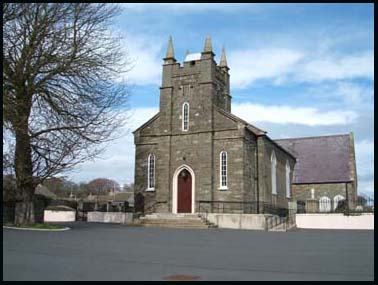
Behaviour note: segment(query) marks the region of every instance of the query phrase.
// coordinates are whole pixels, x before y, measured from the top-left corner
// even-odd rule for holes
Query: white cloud
[[[326,126],[331,125],[348,124],[354,121],[359,116],[353,111],[342,110],[326,111],[322,111],[316,108],[310,107],[294,107],[286,105],[266,105],[247,103],[241,103],[232,105],[232,112],[236,115],[245,120],[252,123],[255,122],[268,122],[280,124],[298,124],[312,126],[321,125]]]
[[[139,108],[135,108],[130,110],[127,114],[130,118],[128,123],[127,126],[129,128],[133,131],[149,120],[151,118],[159,111],[159,107],[141,107]]]
[[[372,141],[367,140],[363,140],[355,143],[355,147],[356,155],[368,157],[370,157],[373,162],[374,154],[374,142]]]
[[[348,108],[355,110],[362,114],[366,114],[367,112],[371,112],[374,104],[374,95],[373,82],[370,84],[366,84],[355,80],[351,81],[345,81],[343,80],[339,81],[335,81],[327,82],[322,82],[322,84],[312,84],[306,88],[306,91],[302,93],[302,97],[308,100],[320,102],[325,102],[330,103],[331,101],[338,104],[342,104]]]
[[[374,52],[369,50],[357,54],[338,56],[332,55],[326,51],[319,54],[293,48],[266,47],[257,49],[248,49],[230,50],[228,57],[228,62],[230,67],[231,83],[233,88],[246,88],[260,80],[268,80],[275,84],[282,84],[288,82],[315,82],[361,78],[374,79]],[[117,31],[124,36],[124,48],[132,64],[133,68],[122,77],[129,83],[139,85],[156,84],[160,84],[162,68],[162,59],[164,56],[167,40],[160,37],[144,34],[143,36],[121,31]],[[358,99],[357,89],[352,90],[347,86],[340,86],[340,91],[345,93],[351,101]]]
[[[355,142],[355,149],[356,161],[358,180],[358,193],[364,193],[370,196],[374,195],[374,141],[366,140],[363,140]]]
[[[314,82],[338,80],[343,80],[359,78],[374,79],[374,52],[369,50],[360,53],[360,54],[337,56],[329,54],[316,54],[312,52],[307,52],[295,49],[283,48],[271,48],[267,47],[262,49],[250,49],[229,51],[229,61],[231,80],[232,86],[236,88],[245,88],[259,80],[269,80],[275,84],[281,84],[288,81],[295,82]]]
[[[355,150],[357,169],[357,174],[360,176],[373,176],[374,174],[374,141],[363,140],[362,141],[356,142],[355,145]]]
[[[231,81],[233,87],[243,88],[248,86],[258,80],[263,79],[279,80],[291,73],[298,62],[304,56],[302,52],[288,49],[274,48],[265,48],[267,49],[249,50],[241,50],[231,51],[229,57],[229,61]]]
[[[134,182],[134,171],[135,151],[134,140],[132,132],[139,127],[158,112],[158,108],[135,108],[126,113],[129,118],[128,122],[123,129],[126,131],[126,135],[110,143],[106,148],[105,152],[98,158],[92,161],[87,161],[76,168],[75,171],[68,174],[72,180],[76,182],[85,181],[89,181],[96,178],[105,177],[116,181],[121,184]]]
[[[354,83],[346,82],[339,82],[337,88],[336,93],[342,97],[346,103],[351,104],[360,104],[365,102],[370,103],[374,93],[373,89],[364,87],[360,85]]]
[[[358,184],[358,194],[363,193],[371,197],[374,197],[374,179],[370,179],[372,180],[363,181],[359,181]]]
[[[329,55],[322,58],[316,58],[309,60],[299,69],[299,73],[297,75],[298,79],[306,81],[338,80],[343,79],[361,78],[374,79],[374,55],[373,51],[366,51],[356,55],[332,56]]]
[[[122,79],[125,79],[127,83],[139,85],[156,84],[160,84],[162,68],[163,48],[165,43],[162,38],[147,36],[137,36],[133,34],[127,33],[126,34],[123,39],[125,52],[128,54],[129,60],[131,63],[132,69],[123,75]]]

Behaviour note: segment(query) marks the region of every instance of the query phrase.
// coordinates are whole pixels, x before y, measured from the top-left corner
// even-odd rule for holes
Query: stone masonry
[[[172,212],[175,181],[174,174],[180,167],[188,168],[194,172],[194,196],[195,208],[194,212],[198,211],[198,200],[213,201],[253,202],[259,201],[262,207],[264,203],[270,203],[286,208],[291,198],[286,196],[286,163],[290,164],[290,179],[292,179],[295,162],[295,156],[269,138],[265,131],[259,129],[231,114],[230,78],[224,49],[219,64],[215,62],[210,38],[207,38],[203,52],[197,58],[193,55],[191,60],[187,60],[182,64],[178,63],[174,57],[173,45],[170,39],[166,56],[164,59],[162,81],[160,89],[160,108],[158,113],[134,132],[134,141],[136,146],[135,159],[135,209],[148,213],[155,212]],[[223,150],[227,152],[227,189],[220,189],[220,154]],[[148,154],[155,154],[155,188],[148,190]],[[277,161],[277,194],[272,194],[271,177],[271,155],[274,150]],[[183,105],[186,101],[189,105],[189,129],[183,132]]]

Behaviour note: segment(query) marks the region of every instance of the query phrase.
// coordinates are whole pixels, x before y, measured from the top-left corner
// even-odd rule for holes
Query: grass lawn
[[[25,228],[42,229],[63,229],[64,227],[59,225],[51,224],[38,223],[34,224],[15,224],[7,223],[3,225],[6,226],[12,227]]]

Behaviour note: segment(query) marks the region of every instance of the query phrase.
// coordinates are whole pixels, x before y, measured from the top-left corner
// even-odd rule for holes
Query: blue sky
[[[162,59],[165,55],[169,34],[173,39],[176,60],[182,62],[186,51],[193,53],[202,51],[206,35],[210,34],[217,63],[223,44],[226,50],[231,79],[232,113],[267,131],[271,138],[281,138],[347,133],[354,132],[357,161],[357,169],[360,192],[372,193],[374,189],[374,106],[374,4],[228,4],[178,3],[174,4],[122,4],[123,10],[114,22],[113,29],[124,37],[123,45],[133,69],[121,77],[129,83],[131,92],[130,109],[126,113],[131,117],[125,130],[134,130],[158,111]],[[126,136],[110,144],[106,152],[98,159],[83,164],[69,176],[76,181],[86,181],[98,177],[107,177],[117,180],[120,184],[134,182],[134,148],[132,135],[130,131]]]

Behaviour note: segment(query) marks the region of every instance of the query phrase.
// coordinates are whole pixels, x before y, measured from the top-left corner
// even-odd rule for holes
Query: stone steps
[[[211,228],[216,227],[200,217],[196,214],[182,214],[160,213],[153,213],[155,214],[150,214],[140,218],[134,224],[147,227],[159,227],[180,228]]]
[[[211,226],[205,224],[199,225],[191,225],[175,224],[171,224],[157,223],[153,224],[147,223],[142,223],[141,225],[144,227],[150,227],[175,228],[183,228],[200,229],[204,229],[211,228]]]
[[[164,219],[176,219],[174,220],[181,219],[197,219],[200,217],[196,214],[180,214],[162,213],[153,213],[155,214],[150,214],[146,215],[143,217],[141,218],[157,219],[155,218]]]

